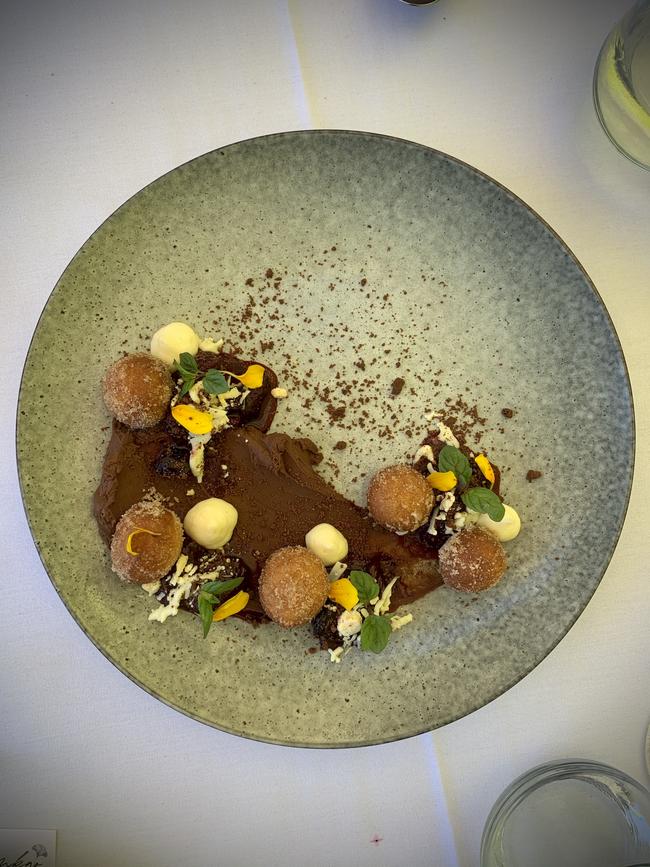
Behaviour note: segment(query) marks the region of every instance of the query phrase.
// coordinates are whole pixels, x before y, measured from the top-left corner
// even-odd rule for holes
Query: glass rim
[[[617,22],[608,33],[599,49],[592,77],[592,99],[596,115],[602,129],[611,143],[621,155],[634,164],[646,171],[650,171],[650,164],[634,156],[622,143],[618,141],[610,130],[604,116],[599,90],[599,75],[605,60],[605,55],[610,48],[609,43],[614,33],[625,18],[637,12],[643,4],[647,4],[646,12],[650,12],[650,3],[646,0],[638,0],[634,7],[629,10],[621,21]]]
[[[513,780],[499,795],[491,809],[486,820],[481,838],[480,855],[480,865],[483,866],[488,847],[491,843],[494,830],[499,820],[505,820],[528,794],[555,780],[576,778],[582,773],[600,773],[608,776],[619,782],[631,786],[650,800],[650,790],[640,782],[621,770],[598,760],[579,758],[567,758],[547,761],[531,768]],[[650,867],[645,861],[629,867]]]

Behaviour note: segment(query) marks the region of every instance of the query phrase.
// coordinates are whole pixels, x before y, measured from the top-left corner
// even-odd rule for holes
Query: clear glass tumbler
[[[481,867],[650,867],[650,792],[628,775],[607,765],[583,759],[572,759],[548,763],[532,769],[512,783],[497,800],[486,822],[481,845]]]
[[[644,168],[650,169],[650,0],[639,0],[615,26],[603,44],[595,69],[593,88],[596,111],[605,131],[618,150]]]

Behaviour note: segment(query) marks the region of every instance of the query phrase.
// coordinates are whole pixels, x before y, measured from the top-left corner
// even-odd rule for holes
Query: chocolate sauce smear
[[[277,404],[270,391],[277,386],[277,376],[267,367],[261,388],[252,390],[237,412],[228,411],[232,427],[213,435],[205,450],[205,471],[201,485],[189,472],[187,433],[169,414],[157,427],[134,431],[114,420],[99,485],[94,495],[94,514],[102,537],[109,546],[116,524],[124,511],[155,489],[181,519],[199,501],[210,496],[225,499],[237,509],[239,517],[233,536],[221,556],[239,561],[240,573],[246,573],[243,588],[252,594],[246,614],[259,619],[261,610],[257,596],[257,582],[266,558],[276,549],[290,545],[304,545],[305,534],[317,523],[328,522],[342,531],[349,543],[348,565],[372,573],[383,587],[397,574],[400,579],[394,587],[391,609],[415,600],[441,584],[437,566],[437,550],[418,535],[398,536],[376,525],[365,510],[341,495],[314,470],[323,458],[312,440],[292,438],[282,433],[268,433]],[[225,353],[198,353],[197,361],[202,371],[211,367],[242,374],[250,363]],[[197,563],[198,546],[187,539],[186,551]]]

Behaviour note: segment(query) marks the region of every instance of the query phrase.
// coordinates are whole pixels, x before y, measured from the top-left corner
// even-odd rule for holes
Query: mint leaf
[[[461,498],[466,507],[474,511],[487,514],[493,521],[498,522],[503,519],[505,512],[503,504],[497,495],[489,489],[484,487],[475,487],[467,490],[461,494]]]
[[[204,638],[207,636],[211,626],[214,609],[220,602],[220,595],[226,593],[240,585],[243,580],[242,576],[224,581],[208,581],[201,585],[200,591],[198,597],[198,610],[202,622],[204,634]]]
[[[368,572],[354,570],[350,572],[349,579],[357,591],[359,596],[359,602],[363,604],[367,603],[372,599],[379,595],[379,585]]]
[[[212,623],[212,618],[214,607],[213,603],[205,596],[200,592],[198,599],[198,609],[201,619],[203,627],[204,638],[207,637],[209,631]]]
[[[445,445],[441,450],[438,457],[438,468],[440,472],[452,471],[455,475],[459,483],[463,486],[467,485],[471,478],[472,472],[470,464],[467,458],[460,450],[453,446],[449,445]]]
[[[185,396],[194,384],[196,380],[198,372],[198,366],[194,357],[188,353],[181,353],[179,359],[174,362],[174,370],[180,374],[183,384],[179,395],[179,399]]]
[[[367,651],[378,653],[384,650],[387,645],[391,635],[392,629],[390,621],[386,617],[375,615],[369,615],[364,621],[361,628],[360,639],[360,647],[362,651]]]
[[[215,369],[209,369],[203,378],[203,387],[205,391],[211,394],[221,394],[230,390],[230,386],[221,372]]]
[[[241,576],[223,581],[210,581],[206,582],[201,585],[201,593],[207,593],[211,595],[219,596],[237,587],[242,583],[243,579]]]
[[[195,383],[195,377],[191,376],[183,380],[183,385],[179,394],[179,400],[186,395]]]
[[[198,365],[194,356],[186,352],[180,354],[178,361],[175,362],[175,368],[184,378],[187,376],[196,376],[198,372]]]

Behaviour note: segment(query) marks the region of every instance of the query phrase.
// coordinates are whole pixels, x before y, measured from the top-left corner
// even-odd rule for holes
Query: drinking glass
[[[594,100],[597,113],[604,130],[618,150],[644,168],[650,169],[650,0],[639,0],[614,27],[602,46],[595,69],[593,86]]]
[[[607,765],[585,759],[569,759],[545,764],[532,769],[514,781],[497,800],[486,822],[481,845],[481,867],[610,867],[650,867],[650,792],[626,774]]]

